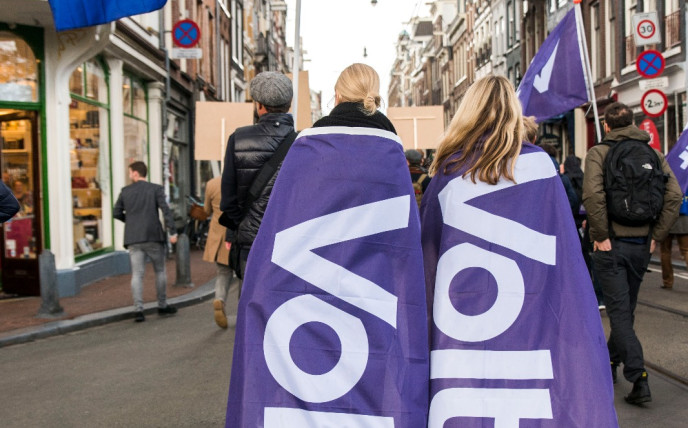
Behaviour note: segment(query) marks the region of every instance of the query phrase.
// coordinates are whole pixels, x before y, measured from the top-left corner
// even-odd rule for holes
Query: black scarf
[[[323,117],[314,124],[313,127],[343,126],[350,127],[363,127],[381,129],[389,131],[396,134],[396,131],[393,125],[385,115],[378,111],[371,115],[367,115],[364,111],[361,103],[343,102],[334,107],[328,116]]]

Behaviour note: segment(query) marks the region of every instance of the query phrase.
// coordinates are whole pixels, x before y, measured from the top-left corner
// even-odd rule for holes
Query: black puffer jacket
[[[274,153],[280,144],[294,129],[292,115],[283,113],[269,113],[261,116],[257,124],[250,126],[239,128],[230,136],[225,156],[225,161],[222,179],[222,194],[220,208],[224,215],[234,223],[234,228],[230,227],[228,231],[236,233],[233,241],[241,244],[244,249],[250,247],[256,236],[262,220],[277,173],[266,186],[260,196],[254,201],[244,217],[242,214],[248,191],[256,175],[263,165]]]

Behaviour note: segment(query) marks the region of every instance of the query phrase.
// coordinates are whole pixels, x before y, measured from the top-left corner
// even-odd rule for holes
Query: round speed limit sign
[[[652,117],[657,117],[662,115],[666,111],[668,102],[665,94],[661,91],[657,89],[651,89],[644,93],[641,99],[641,107],[643,111],[647,116]]]
[[[644,39],[649,39],[655,35],[656,29],[655,24],[650,20],[647,19],[640,21],[637,27],[637,32],[640,37]]]

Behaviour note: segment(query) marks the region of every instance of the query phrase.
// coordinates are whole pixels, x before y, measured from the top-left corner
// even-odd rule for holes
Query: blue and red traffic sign
[[[639,74],[646,78],[654,78],[660,76],[665,67],[665,59],[659,51],[653,50],[645,50],[637,57],[636,64],[636,68]]]
[[[199,26],[192,20],[187,19],[176,22],[172,29],[172,38],[175,46],[182,48],[192,48],[200,41],[201,33]]]

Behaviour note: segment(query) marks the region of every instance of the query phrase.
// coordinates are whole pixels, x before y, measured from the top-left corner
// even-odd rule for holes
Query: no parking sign
[[[171,57],[175,59],[197,59],[202,57],[202,50],[194,47],[199,43],[201,36],[201,31],[199,27],[194,21],[187,19],[176,22],[172,29],[172,38],[173,42],[176,47],[172,49]]]

